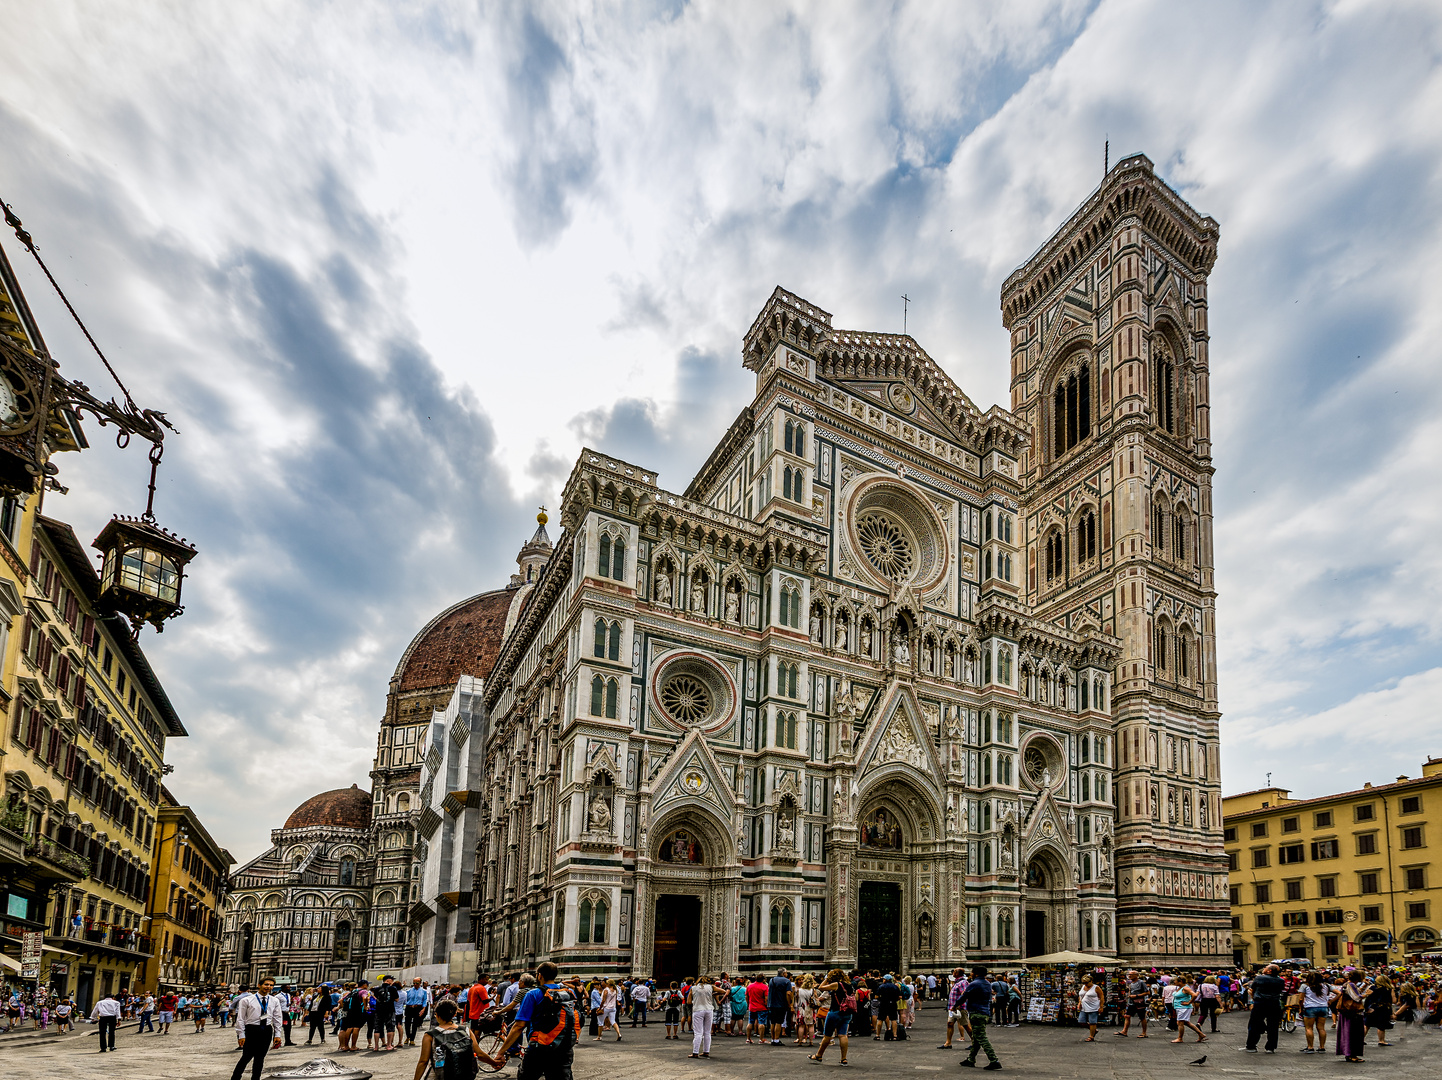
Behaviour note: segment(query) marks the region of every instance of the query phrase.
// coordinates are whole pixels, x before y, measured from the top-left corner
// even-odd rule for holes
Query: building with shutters
[[[148,928],[154,959],[143,965],[139,982],[144,991],[186,993],[214,988],[219,982],[219,950],[223,920],[221,906],[229,886],[229,871],[235,860],[227,850],[219,846],[191,807],[180,804],[162,784],[158,821],[154,839],[151,884],[147,910]]]
[[[1230,870],[1230,896],[1234,960],[1241,965],[1291,957],[1305,958],[1316,964],[1394,963],[1442,951],[1442,874],[1431,866],[1430,844],[1439,840],[1432,818],[1442,820],[1442,758],[1432,757],[1423,764],[1420,777],[1399,776],[1395,782],[1309,799],[1291,799],[1288,789],[1273,787],[1227,797],[1223,803],[1225,844]]]
[[[32,912],[41,913],[47,945],[41,980],[58,991],[72,993],[85,1008],[107,992],[137,988],[154,951],[147,915],[151,881],[151,853],[160,807],[166,740],[187,734],[153,670],[122,619],[95,614],[100,579],[78,538],[68,524],[36,513],[30,531],[27,593],[14,645],[14,697],[3,745],[6,817],[27,835],[33,859],[47,870],[24,895],[19,880],[10,887]]]
[[[1001,287],[1002,322],[1010,334],[1011,408],[980,409],[911,336],[838,328],[819,306],[778,287],[742,339],[742,364],[756,376],[755,394],[684,490],[665,488],[653,467],[586,449],[563,488],[558,539],[480,691],[483,760],[453,804],[479,807],[472,903],[479,967],[499,972],[554,958],[568,971],[679,977],[790,966],[933,970],[967,959],[998,962],[1066,949],[1116,955],[1139,965],[1220,965],[1232,955],[1218,772],[1207,290],[1220,230],[1172,191],[1140,154],[1119,162],[1081,206]]]

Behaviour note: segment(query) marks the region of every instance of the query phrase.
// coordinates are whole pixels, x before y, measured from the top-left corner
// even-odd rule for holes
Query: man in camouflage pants
[[[973,1040],[967,1057],[958,1063],[962,1066],[974,1068],[978,1051],[984,1051],[989,1063],[984,1067],[989,1070],[998,1070],[1002,1067],[988,1039],[987,1027],[991,1012],[994,989],[987,979],[987,969],[983,966],[973,967],[972,979],[961,998],[961,1003],[967,1011],[971,1023]]]

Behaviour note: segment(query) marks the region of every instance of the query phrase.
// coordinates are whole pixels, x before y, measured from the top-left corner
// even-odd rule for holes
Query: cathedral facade
[[[516,969],[550,957],[569,971],[679,976],[791,966],[929,970],[1071,949],[1156,965],[1224,964],[1231,955],[1226,860],[1221,841],[1212,549],[1206,286],[1219,239],[1216,222],[1191,210],[1139,155],[1122,161],[1062,228],[1003,284],[1002,315],[1011,336],[1012,408],[980,410],[910,336],[835,329],[829,313],[778,287],[744,337],[743,364],[756,375],[756,392],[684,493],[662,489],[652,468],[585,450],[563,489],[559,539],[506,628],[469,735],[484,738],[459,805],[477,810],[471,908],[481,969]]]

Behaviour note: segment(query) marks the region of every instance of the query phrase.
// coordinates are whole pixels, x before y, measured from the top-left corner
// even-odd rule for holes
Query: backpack
[[[857,999],[854,993],[847,992],[840,1000],[838,1007],[838,1011],[843,1014],[854,1014],[857,1008]]]
[[[471,1080],[478,1075],[479,1067],[471,1043],[471,1037],[468,1029],[459,1027],[447,1032],[437,1027],[431,1030],[433,1053],[432,1063],[438,1080]]]
[[[579,1037],[580,1025],[579,1012],[574,1008],[568,991],[543,988],[541,997],[532,1010],[530,1039],[533,1044],[564,1046],[575,1041]]]
[[[683,996],[677,991],[672,991],[667,998],[667,1006],[671,1008],[680,1008],[683,1003]]]

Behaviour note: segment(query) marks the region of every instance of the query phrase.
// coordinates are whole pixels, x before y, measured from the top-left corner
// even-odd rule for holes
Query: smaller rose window
[[[1024,764],[1028,775],[1034,784],[1041,786],[1044,781],[1044,775],[1048,768],[1048,762],[1046,756],[1039,746],[1031,745],[1024,753]]]
[[[712,707],[711,692],[701,680],[688,674],[679,674],[666,681],[660,693],[662,703],[668,714],[679,723],[696,724],[708,717]]]
[[[875,513],[868,513],[861,517],[857,530],[858,538],[863,552],[869,561],[886,577],[897,582],[902,582],[911,576],[914,565],[914,556],[911,541],[897,524],[887,516]]]

